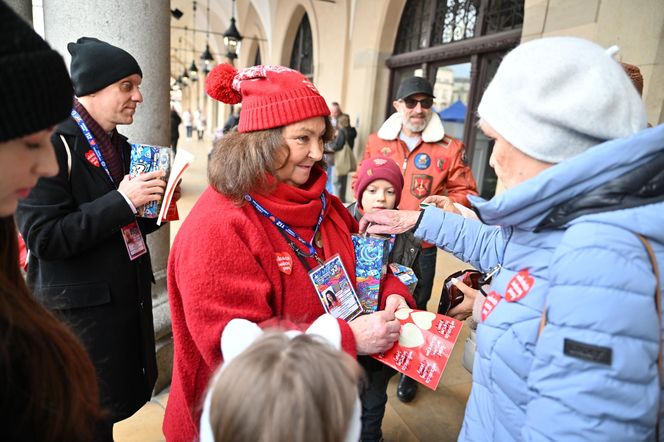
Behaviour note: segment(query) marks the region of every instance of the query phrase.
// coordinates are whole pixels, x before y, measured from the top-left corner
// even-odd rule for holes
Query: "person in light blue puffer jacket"
[[[431,206],[422,212],[384,211],[366,216],[360,225],[370,233],[395,233],[416,226],[415,236],[435,244],[485,272],[498,267],[484,303],[474,302],[481,321],[477,330],[477,350],[473,371],[473,384],[459,441],[655,441],[656,426],[662,426],[662,390],[657,368],[663,327],[655,305],[656,277],[648,254],[638,235],[645,237],[654,250],[659,268],[664,269],[664,124],[647,130],[645,112],[640,98],[617,62],[598,46],[582,39],[559,37],[526,42],[507,55],[483,97],[478,110],[482,131],[496,140],[490,162],[507,190],[491,199],[469,198],[482,223]],[[472,307],[474,294],[466,302]]]

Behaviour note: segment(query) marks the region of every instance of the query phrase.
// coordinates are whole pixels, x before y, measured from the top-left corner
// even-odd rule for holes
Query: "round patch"
[[[427,154],[423,153],[421,153],[416,155],[414,160],[414,164],[417,169],[422,170],[426,169],[430,166],[431,162],[431,158]]]

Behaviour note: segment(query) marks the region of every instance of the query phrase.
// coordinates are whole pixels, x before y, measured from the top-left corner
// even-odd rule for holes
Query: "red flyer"
[[[436,389],[459,335],[463,323],[450,317],[426,311],[407,309],[400,309],[395,314],[402,327],[399,339],[392,348],[384,353],[371,355],[376,359],[419,382],[432,390]]]

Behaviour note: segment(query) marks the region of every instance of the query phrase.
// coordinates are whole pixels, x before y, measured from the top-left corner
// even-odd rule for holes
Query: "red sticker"
[[[292,271],[292,259],[291,255],[287,252],[275,252],[277,264],[280,271],[288,275],[290,275]]]
[[[526,296],[530,291],[534,284],[534,279],[529,274],[528,268],[520,271],[510,280],[505,293],[505,299],[509,302],[514,302],[519,300]]]
[[[501,295],[494,291],[491,291],[487,296],[482,306],[481,314],[481,318],[484,323],[486,319],[495,308],[502,298]]]
[[[97,167],[100,167],[100,163],[97,157],[93,151],[91,150],[90,150],[85,153],[85,155],[86,159],[92,164]]]

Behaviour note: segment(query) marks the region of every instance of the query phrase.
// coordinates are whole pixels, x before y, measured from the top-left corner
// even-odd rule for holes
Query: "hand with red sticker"
[[[476,298],[480,297],[482,301],[484,297],[480,291],[469,286],[456,278],[452,278],[451,281],[464,295],[464,299],[460,304],[449,310],[446,315],[462,321],[472,315],[474,306],[476,302]]]
[[[132,203],[136,207],[142,206],[152,201],[160,201],[165,189],[166,183],[163,179],[164,171],[160,170],[147,173],[132,178],[128,175],[126,175],[117,189],[124,194]]]
[[[366,355],[380,353],[389,350],[399,338],[401,327],[400,323],[396,318],[393,312],[383,311],[380,311],[366,315],[359,316],[348,323],[353,333],[356,344],[356,350],[358,355]]]

